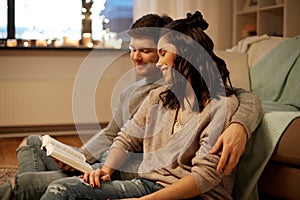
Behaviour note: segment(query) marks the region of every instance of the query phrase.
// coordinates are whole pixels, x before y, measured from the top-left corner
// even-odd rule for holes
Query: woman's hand
[[[110,174],[102,168],[97,168],[99,169],[93,170],[93,171],[89,173],[85,173],[83,177],[84,182],[88,183],[92,186],[90,187],[95,187],[100,188],[100,183],[103,182],[111,181],[110,176]]]

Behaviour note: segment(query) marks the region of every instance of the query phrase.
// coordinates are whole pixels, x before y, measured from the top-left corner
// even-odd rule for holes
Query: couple
[[[213,42],[204,31],[209,27],[199,11],[193,14],[187,14],[187,18],[173,21],[169,18],[150,14],[139,19],[132,26],[128,34],[132,37],[130,45],[131,57],[135,64],[137,74],[146,78],[128,87],[126,91],[121,95],[119,104],[110,123],[104,130],[97,134],[79,150],[85,153],[89,163],[94,164],[94,172],[84,174],[81,178],[75,177],[64,178],[68,173],[59,172],[59,166],[41,152],[36,151],[35,147],[40,147],[37,137],[31,136],[24,140],[17,152],[19,163],[19,171],[14,183],[9,183],[14,189],[12,196],[17,199],[27,198],[58,199],[110,199],[130,198],[153,199],[231,199],[231,192],[234,184],[235,166],[245,147],[246,141],[258,124],[261,118],[261,109],[259,99],[251,94],[242,90],[233,89],[228,85],[229,75],[225,62],[213,53]],[[135,169],[133,163],[141,159],[138,176],[134,175]],[[119,174],[123,180],[126,176],[134,179],[121,181],[109,181]],[[27,189],[28,177],[31,177],[31,189]],[[156,32],[157,29],[141,27],[166,27]],[[162,73],[164,81],[160,82]]]

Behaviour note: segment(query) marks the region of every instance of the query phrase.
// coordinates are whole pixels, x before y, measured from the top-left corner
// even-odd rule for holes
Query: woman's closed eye
[[[158,52],[159,56],[164,57],[167,51],[162,49],[158,49],[160,50]]]

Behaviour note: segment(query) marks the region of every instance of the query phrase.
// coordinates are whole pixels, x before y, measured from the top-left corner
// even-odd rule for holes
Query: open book
[[[86,162],[86,159],[84,155],[80,152],[67,145],[60,142],[48,135],[45,135],[41,137],[42,143],[41,149],[45,149],[46,151],[46,155],[54,158],[78,170],[84,173],[86,172],[90,172],[93,170],[91,166]]]

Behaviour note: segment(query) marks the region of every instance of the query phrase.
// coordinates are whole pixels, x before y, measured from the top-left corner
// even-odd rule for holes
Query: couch
[[[300,193],[299,189],[300,181],[300,106],[300,81],[294,79],[300,75],[299,63],[300,61],[300,35],[292,38],[272,37],[263,34],[262,36],[253,36],[242,40],[235,46],[225,51],[216,51],[216,54],[225,60],[229,69],[232,83],[236,87],[241,87],[250,90],[256,94],[261,98],[265,113],[261,123],[253,134],[248,143],[244,154],[241,158],[238,168],[238,173],[237,182],[234,192],[234,198],[239,199],[300,199]],[[276,98],[266,100],[266,96],[270,97],[278,92]],[[287,69],[287,62],[294,67],[288,68]],[[268,88],[268,91],[262,90],[263,87]],[[257,80],[257,77],[261,77],[262,80]],[[269,92],[273,94],[265,94]]]

